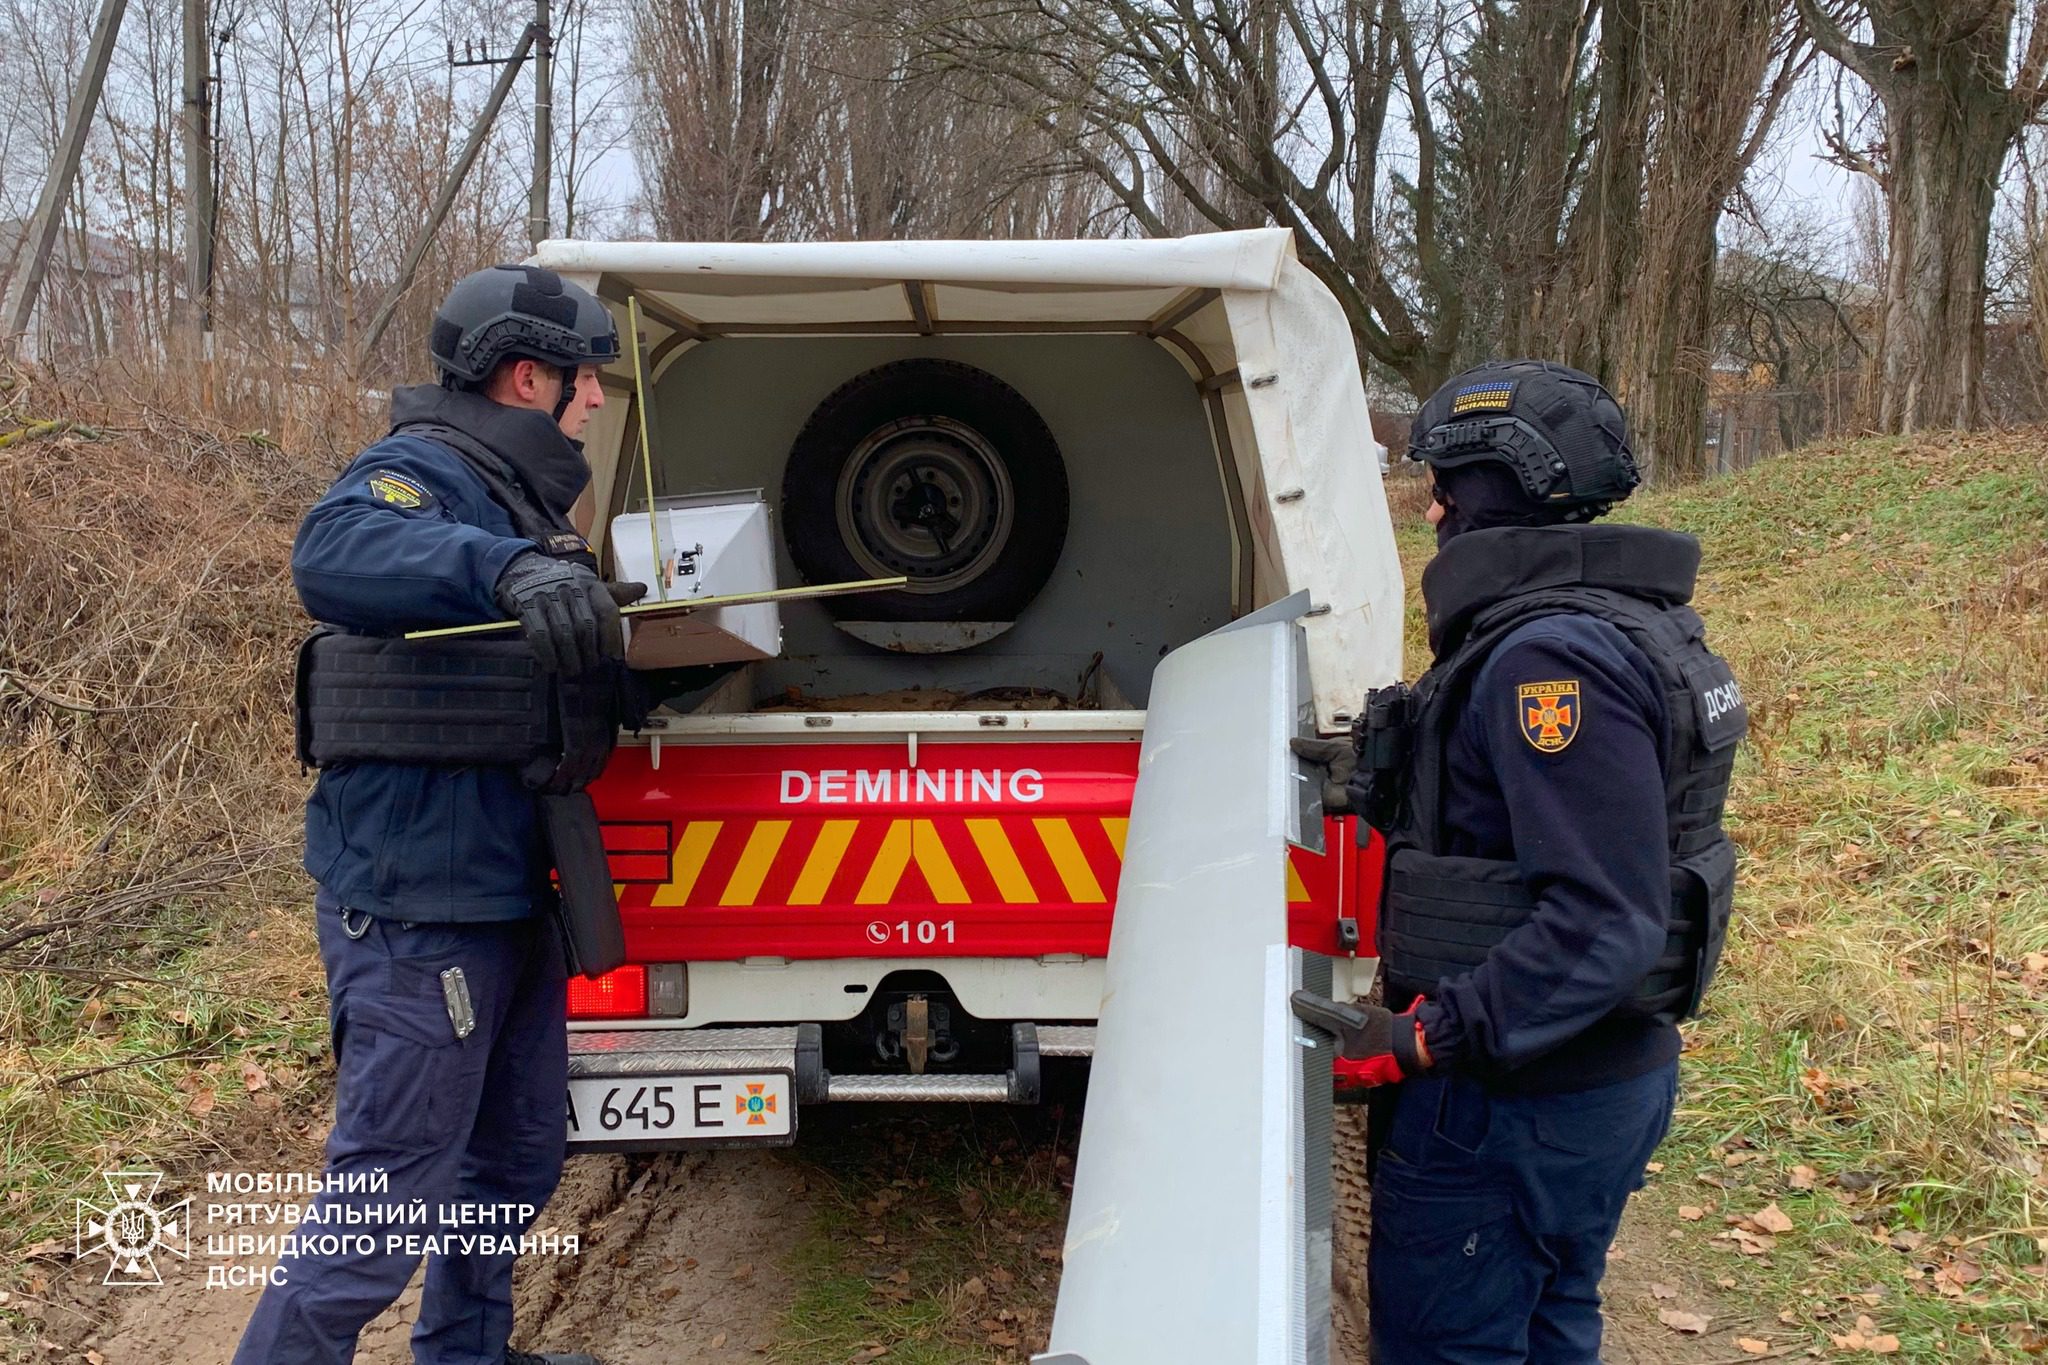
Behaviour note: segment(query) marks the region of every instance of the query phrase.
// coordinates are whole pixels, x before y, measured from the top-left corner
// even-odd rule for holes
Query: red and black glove
[[[1421,997],[1399,1016],[1382,1006],[1345,1004],[1307,991],[1295,991],[1291,998],[1292,1011],[1300,1019],[1336,1036],[1339,1057],[1368,1064],[1350,1075],[1350,1079],[1367,1086],[1395,1083],[1426,1071],[1431,1064],[1415,1009],[1423,1002]]]

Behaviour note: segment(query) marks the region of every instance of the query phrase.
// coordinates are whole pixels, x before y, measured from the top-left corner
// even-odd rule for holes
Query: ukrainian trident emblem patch
[[[1517,707],[1521,731],[1532,746],[1542,752],[1555,753],[1567,747],[1577,735],[1582,719],[1579,681],[1575,680],[1560,680],[1519,685]]]

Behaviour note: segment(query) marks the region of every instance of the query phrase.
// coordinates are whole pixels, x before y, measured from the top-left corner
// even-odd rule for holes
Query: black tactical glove
[[[518,620],[544,671],[577,678],[596,669],[604,659],[623,659],[624,645],[619,606],[645,594],[645,584],[607,584],[583,566],[530,551],[516,556],[501,573],[493,592],[499,607]]]
[[[1355,773],[1358,755],[1350,738],[1329,739],[1296,737],[1290,740],[1291,751],[1304,761],[1325,768],[1325,775],[1322,786],[1322,804],[1327,814],[1348,814],[1353,812],[1347,785]]]
[[[1370,1004],[1345,1004],[1301,989],[1291,995],[1291,1008],[1298,1019],[1334,1034],[1340,1058],[1368,1063],[1358,1077],[1366,1085],[1391,1084],[1428,1069],[1415,1012],[1419,999],[1399,1016],[1384,1007]]]

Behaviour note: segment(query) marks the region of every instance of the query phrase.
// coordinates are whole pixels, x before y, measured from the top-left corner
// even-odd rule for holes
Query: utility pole
[[[212,263],[215,241],[212,159],[212,112],[208,23],[208,0],[183,0],[184,88],[184,155],[186,182],[186,288],[192,334],[200,343],[202,353],[210,352],[212,336]]]
[[[533,119],[534,151],[529,213],[529,239],[534,248],[550,233],[550,197],[552,134],[552,35],[550,25],[550,0],[535,0],[534,26],[538,31],[534,49],[535,71],[535,89]]]
[[[438,195],[423,226],[408,247],[396,279],[367,328],[358,353],[358,370],[363,368],[394,315],[442,221],[446,217],[524,61],[540,32],[536,25],[528,25],[508,58],[491,58],[486,50],[481,60],[469,56],[466,48],[465,61],[454,62],[451,43],[450,61],[455,65],[503,65],[502,69],[454,165],[445,176]]]
[[[62,209],[74,185],[90,123],[103,85],[128,0],[105,0],[87,50],[86,67],[73,94],[57,156],[42,187],[35,212],[17,252],[15,273],[0,307],[10,343],[26,333],[61,222]]]

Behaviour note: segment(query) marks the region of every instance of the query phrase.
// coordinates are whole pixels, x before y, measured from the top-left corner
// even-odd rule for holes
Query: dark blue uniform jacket
[[[367,447],[308,513],[295,540],[291,571],[304,607],[316,620],[357,632],[392,636],[413,629],[504,619],[492,591],[509,560],[537,545],[514,534],[513,522],[462,457],[438,440],[395,433]],[[359,763],[322,770],[308,804],[305,868],[329,895],[351,908],[383,918],[429,922],[512,920],[532,914],[548,894],[547,868],[534,800],[512,769]],[[400,390],[393,416],[403,417],[407,399],[445,421],[450,402],[485,403],[479,396]]]
[[[1631,995],[1655,964],[1666,940],[1670,868],[1663,765],[1671,743],[1661,689],[1653,665],[1617,628],[1590,615],[1568,614],[1540,618],[1506,635],[1481,667],[1451,737],[1444,780],[1446,855],[1515,860],[1539,907],[1532,919],[1501,942],[1477,969],[1446,982],[1417,1013],[1437,1067],[1477,1066],[1507,1090],[1575,1090],[1640,1075],[1676,1057],[1679,1037],[1672,1026],[1605,1017]],[[1580,707],[1569,744],[1548,753],[1530,741],[1521,685],[1576,680]]]

